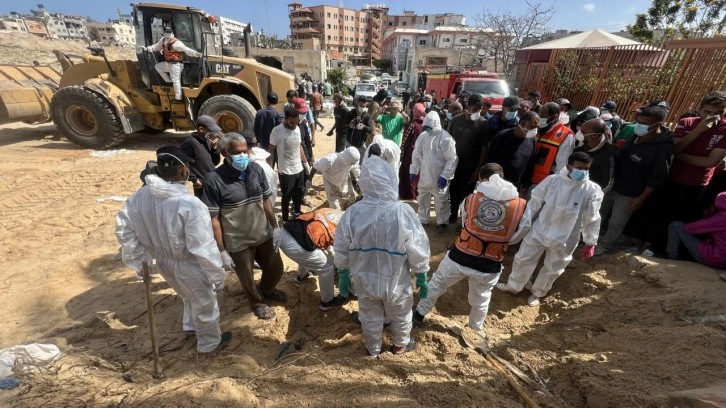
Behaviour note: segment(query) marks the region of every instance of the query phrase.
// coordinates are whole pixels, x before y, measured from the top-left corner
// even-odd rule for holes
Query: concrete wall
[[[283,70],[300,78],[300,73],[307,72],[313,79],[322,80],[327,79],[327,68],[326,53],[322,51],[281,49],[255,48],[253,46],[251,57],[272,57],[281,63]],[[240,56],[244,56],[244,47],[235,47],[236,51]]]

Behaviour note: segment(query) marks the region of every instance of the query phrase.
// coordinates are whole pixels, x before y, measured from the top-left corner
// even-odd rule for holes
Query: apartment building
[[[86,27],[87,27],[89,38],[95,41],[106,44],[119,44],[124,45],[131,44],[135,44],[136,38],[135,28],[131,25],[119,20],[111,20],[107,23],[87,23]]]
[[[44,24],[47,29],[48,33],[51,38],[65,39],[84,40],[88,39],[88,35],[86,27],[87,22],[85,18],[80,16],[66,15],[59,13],[50,13],[43,8],[37,10],[31,10],[34,19]]]
[[[384,24],[389,10],[383,5],[364,5],[363,9],[357,10],[325,5],[305,7],[300,3],[296,2],[288,4],[292,42],[294,47],[299,49],[320,50],[328,52],[336,51],[344,54],[353,65],[371,66],[372,62],[381,58],[381,43],[383,38]]]
[[[248,23],[241,22],[221,16],[217,16],[214,24],[212,24],[212,28],[215,34],[219,34],[221,30],[223,45],[228,45],[232,44],[232,38],[243,38],[244,30]]]
[[[466,25],[466,18],[463,14],[449,13],[416,15],[414,11],[404,10],[403,15],[395,15],[389,14],[386,19],[385,28],[386,32],[399,28],[431,29],[435,27],[446,26],[461,26]]]
[[[9,16],[0,16],[0,30],[12,31],[21,32],[27,32],[27,28],[24,22],[24,19],[16,14],[12,14]]]

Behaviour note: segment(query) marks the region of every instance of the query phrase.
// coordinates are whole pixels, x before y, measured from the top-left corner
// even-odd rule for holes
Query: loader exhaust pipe
[[[251,54],[251,38],[250,34],[252,30],[251,29],[251,24],[248,24],[243,31],[245,47],[245,58],[249,58]]]

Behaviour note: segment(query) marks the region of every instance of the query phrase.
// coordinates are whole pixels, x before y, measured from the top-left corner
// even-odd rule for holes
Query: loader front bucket
[[[6,65],[0,64],[0,124],[20,121],[30,123],[46,122],[51,119],[50,104],[53,95],[58,88],[61,76],[59,72],[48,66],[28,66]]]

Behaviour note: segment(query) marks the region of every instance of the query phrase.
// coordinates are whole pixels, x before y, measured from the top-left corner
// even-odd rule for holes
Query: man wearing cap
[[[155,258],[160,274],[183,301],[183,313],[182,330],[189,335],[196,335],[198,353],[212,352],[231,338],[231,332],[221,333],[219,323],[219,309],[215,292],[223,288],[226,275],[220,253],[215,241],[208,210],[202,202],[188,194],[185,184],[190,175],[188,165],[191,159],[177,146],[164,146],[157,150],[158,175],[150,174],[145,177],[146,185],[128,198],[116,218],[116,235],[121,247],[123,262],[141,277],[144,263],[150,264]]]
[[[223,164],[206,177],[202,199],[207,206],[212,219],[212,225],[217,246],[222,255],[222,261],[227,269],[233,269],[239,278],[251,309],[259,319],[269,319],[275,316],[275,312],[262,302],[266,299],[281,302],[286,300],[286,294],[275,288],[283,273],[283,264],[278,250],[280,245],[280,229],[269,198],[272,194],[263,170],[257,163],[250,161],[249,148],[244,137],[236,133],[228,133],[220,140],[220,148],[225,159]],[[254,284],[253,265],[255,261],[261,266],[262,274],[259,285]]]
[[[449,223],[456,223],[461,202],[473,191],[475,183],[478,179],[479,168],[483,165],[490,139],[487,129],[487,121],[481,117],[482,99],[478,94],[473,94],[468,97],[466,111],[452,119],[448,127],[448,131],[455,142],[456,157],[458,158],[458,163],[449,187],[450,199],[450,210]]]
[[[183,42],[177,39],[169,26],[163,26],[164,36],[160,41],[153,45],[143,48],[147,51],[152,52],[162,52],[164,61],[156,63],[155,68],[165,82],[172,82],[175,93],[175,101],[182,101],[181,77],[183,66],[182,62],[184,54],[194,57],[201,57],[202,54],[184,45]]]
[[[189,169],[190,173],[189,181],[193,183],[195,197],[201,197],[202,191],[202,184],[206,175],[214,170],[221,160],[221,156],[217,146],[218,141],[221,134],[221,129],[211,116],[203,115],[196,119],[197,130],[179,146],[190,159]]]
[[[561,114],[560,119],[562,123],[567,124],[574,120],[577,117],[578,113],[573,107],[572,103],[568,99],[560,98],[555,102],[559,105]]]
[[[606,121],[606,126],[608,126],[612,134],[612,135],[616,135],[619,131],[623,124],[623,120],[616,111],[617,106],[615,102],[611,100],[608,100],[601,106],[600,111],[600,118]]]
[[[528,92],[527,97],[527,101],[530,105],[530,110],[535,112],[539,114],[539,111],[542,106],[541,101],[541,93],[537,90],[532,90]]]
[[[281,208],[283,221],[288,221],[290,215],[289,206],[292,200],[294,216],[301,213],[301,206],[305,191],[305,179],[306,169],[309,165],[303,145],[302,134],[305,130],[305,126],[300,126],[300,113],[293,108],[286,108],[285,113],[285,118],[282,124],[275,127],[272,131],[268,150],[271,155],[268,159],[268,164],[272,165],[274,157],[277,156],[278,170],[281,193]],[[302,99],[297,98],[295,103],[297,106]]]
[[[266,107],[258,111],[255,116],[254,127],[254,133],[260,146],[265,150],[269,148],[269,144],[270,134],[273,128],[282,122],[282,116],[275,108],[278,102],[278,95],[274,92],[272,92],[267,95],[267,103]]]
[[[296,98],[293,104],[294,108],[298,113],[299,121],[299,126],[301,133],[301,143],[309,165],[311,165],[314,159],[313,152],[313,148],[315,144],[315,126],[312,114],[307,102],[301,98]],[[309,170],[306,168],[305,176],[309,175]]]
[[[515,127],[518,123],[518,112],[521,107],[519,98],[516,96],[507,96],[503,101],[501,111],[492,115],[487,121],[488,125],[488,136],[490,140],[492,138],[501,131]]]

